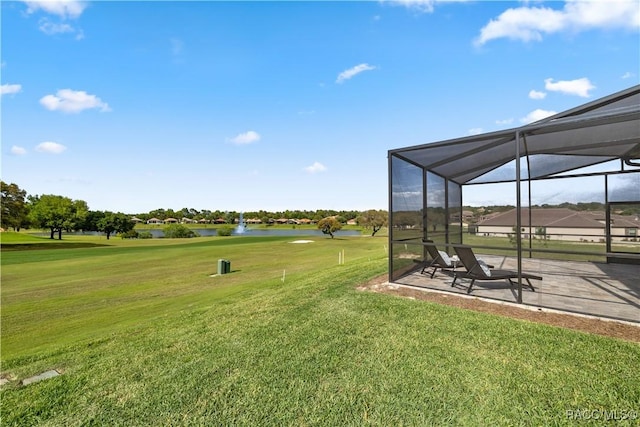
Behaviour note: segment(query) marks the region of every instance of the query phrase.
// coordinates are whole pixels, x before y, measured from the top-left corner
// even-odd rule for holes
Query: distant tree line
[[[278,219],[297,220],[308,219],[318,224],[324,219],[332,218],[341,224],[345,224],[349,221],[354,220],[361,226],[372,230],[372,235],[376,234],[379,230],[387,225],[388,212],[384,210],[369,210],[365,211],[347,210],[289,210],[272,212],[262,210],[258,211],[243,211],[243,219],[258,219],[265,224],[275,223]],[[225,223],[232,224],[238,220],[240,213],[236,211],[204,210],[198,210],[191,208],[184,208],[178,211],[170,209],[158,209],[145,213],[136,214],[135,217],[143,221],[155,218],[162,220],[173,218],[178,220],[187,219],[194,221],[204,220],[210,222],[221,220]],[[326,229],[324,225],[319,229]]]
[[[222,219],[227,224],[234,224],[239,217],[239,212],[234,211],[183,209],[176,211],[169,209],[157,209],[149,212],[132,215],[119,212],[90,210],[86,202],[58,195],[27,195],[27,192],[14,183],[8,184],[1,180],[1,228],[17,230],[33,228],[49,230],[51,239],[62,239],[62,232],[87,231],[95,231],[104,233],[108,239],[116,233],[126,237],[136,237],[135,228],[134,216],[143,221],[153,218],[164,220],[172,217],[178,220],[188,219],[192,221],[204,220],[211,222]],[[333,237],[332,233],[340,229],[347,221],[356,220],[357,224],[367,229],[372,229],[372,236],[387,225],[388,211],[380,210],[370,210],[362,212],[353,210],[319,210],[315,211],[301,210],[270,212],[261,210],[250,212],[243,212],[243,219],[256,218],[267,224],[282,218],[299,220],[308,219],[318,223],[327,218],[331,218],[331,221],[324,221],[319,228]]]
[[[327,217],[336,217],[340,222],[345,223],[350,220],[356,219],[361,215],[361,211],[349,210],[317,210],[313,211],[307,210],[290,210],[270,212],[272,211],[259,210],[261,211],[242,211],[244,220],[251,219],[259,219],[264,223],[268,223],[283,218],[300,220],[305,219],[309,219],[315,222]],[[232,223],[238,219],[240,212],[236,211],[208,210],[199,210],[191,208],[182,208],[181,210],[165,209],[159,209],[153,210],[147,213],[139,213],[134,216],[144,221],[154,218],[165,220],[169,218],[179,219],[188,219],[194,221],[204,220],[209,221],[222,220],[226,223]]]

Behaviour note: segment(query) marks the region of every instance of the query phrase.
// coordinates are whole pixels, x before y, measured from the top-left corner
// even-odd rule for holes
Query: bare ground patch
[[[535,310],[473,298],[394,285],[388,284],[388,275],[384,274],[376,277],[358,287],[357,289],[428,301],[460,308],[551,325],[640,343],[640,325],[636,325],[614,321],[546,311],[542,309]]]

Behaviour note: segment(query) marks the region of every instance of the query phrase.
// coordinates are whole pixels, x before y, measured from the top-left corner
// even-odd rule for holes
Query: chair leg
[[[434,265],[433,270],[431,274],[431,278],[433,278],[437,270],[437,267],[435,266]]]
[[[470,284],[467,290],[467,294],[470,294],[472,290],[472,287],[475,281],[475,279],[472,279]]]
[[[421,274],[424,274],[426,270],[427,270],[433,265],[433,261],[429,263],[428,264],[426,260],[424,263],[424,266],[421,272]]]
[[[526,278],[528,285],[531,289],[532,292],[535,292],[535,289],[528,278]]]
[[[457,274],[454,273],[453,280],[451,284],[451,288],[452,287],[455,285],[457,278]]]

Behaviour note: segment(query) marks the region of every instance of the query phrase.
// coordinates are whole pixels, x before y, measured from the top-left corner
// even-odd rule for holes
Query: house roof
[[[629,169],[634,169],[640,156],[640,84],[622,91],[518,128],[392,150],[388,153],[460,184],[516,181],[516,158],[527,158],[527,162],[521,162],[523,177],[537,178],[552,177],[561,173],[614,160],[621,159]],[[621,162],[615,165],[615,172],[624,167]]]
[[[555,208],[535,209],[531,209],[531,227],[582,228],[603,228],[606,223],[606,217],[604,212],[583,211],[576,211],[565,208]],[[517,209],[512,210],[498,214],[479,222],[478,226],[515,226],[517,217],[516,215]],[[615,227],[635,228],[640,227],[640,221],[634,216],[610,215]],[[521,208],[521,227],[529,227],[529,208]]]

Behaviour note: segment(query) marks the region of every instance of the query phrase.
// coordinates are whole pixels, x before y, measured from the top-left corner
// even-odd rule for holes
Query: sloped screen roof
[[[460,184],[507,181],[516,180],[514,168],[509,169],[518,156],[527,160],[526,168],[529,178],[551,177],[558,174],[591,165],[603,163],[613,160],[621,160],[618,170],[623,167],[622,162],[640,159],[640,85],[628,89],[522,127],[491,133],[393,150],[388,151],[390,155],[394,155]],[[496,173],[502,166],[511,173],[504,174]]]

